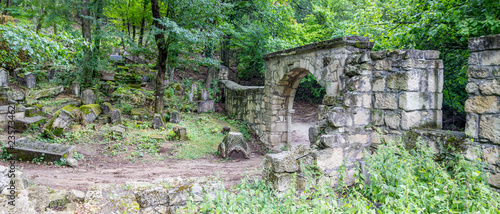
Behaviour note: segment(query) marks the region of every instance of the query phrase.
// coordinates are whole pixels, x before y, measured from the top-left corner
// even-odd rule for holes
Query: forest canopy
[[[439,50],[445,67],[444,104],[445,115],[464,122],[464,105],[467,95],[464,89],[467,82],[466,70],[469,53],[467,46],[469,38],[500,33],[500,1],[494,0],[315,0],[98,0],[1,0],[2,24],[0,30],[0,43],[4,50],[0,53],[2,66],[11,69],[21,67],[26,70],[35,72],[50,66],[57,66],[69,70],[67,79],[76,79],[84,84],[92,84],[110,64],[109,55],[119,49],[154,65],[158,72],[156,79],[160,84],[161,79],[173,79],[176,72],[182,71],[199,72],[200,67],[208,69],[207,85],[212,84],[218,65],[228,66],[235,74],[238,82],[263,85],[264,68],[263,55],[275,51],[342,36],[358,35],[367,37],[375,43],[374,50],[393,49],[424,49]],[[324,91],[316,82],[312,75],[308,75],[302,81],[297,97],[315,102],[320,101]],[[21,18],[13,24],[8,17]],[[163,96],[163,91],[157,89],[155,96]],[[452,124],[451,128],[464,125]]]

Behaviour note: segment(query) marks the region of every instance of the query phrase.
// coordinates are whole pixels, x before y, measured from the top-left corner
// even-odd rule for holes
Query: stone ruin
[[[446,139],[458,140],[464,154],[470,159],[474,158],[473,148],[479,148],[479,157],[488,163],[488,170],[492,176],[489,182],[492,187],[500,188],[500,98],[500,34],[470,39],[469,48],[472,52],[469,59],[469,83],[467,87],[469,98],[466,103],[467,121],[466,134],[475,141],[468,140],[464,133],[442,132],[443,72],[443,62],[439,58],[439,52],[431,50],[402,50],[372,51],[373,43],[366,38],[357,36],[343,37],[267,54],[264,58],[265,64],[265,86],[242,86],[227,79],[224,68],[220,74],[226,109],[229,115],[248,122],[266,146],[274,151],[278,152],[285,148],[291,149],[291,123],[294,112],[293,103],[296,90],[302,78],[310,72],[327,91],[320,108],[316,125],[310,128],[309,135],[312,150],[306,155],[308,159],[329,176],[336,177],[338,170],[345,160],[348,174],[354,171],[357,164],[364,170],[364,156],[370,154],[367,148],[375,146],[382,141],[395,140],[417,140],[410,137],[416,133],[426,138],[430,146],[438,150],[437,142]],[[271,168],[277,178],[281,173]],[[266,157],[278,162],[279,157]]]

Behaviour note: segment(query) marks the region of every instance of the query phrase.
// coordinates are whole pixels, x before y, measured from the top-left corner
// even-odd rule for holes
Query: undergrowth
[[[276,193],[265,180],[244,178],[241,183],[229,191],[223,188],[219,189],[213,194],[205,194],[205,200],[200,204],[190,202],[183,211],[190,213],[354,213],[500,213],[500,195],[491,189],[487,182],[487,175],[483,170],[483,164],[480,159],[469,161],[460,155],[454,155],[455,159],[444,162],[436,162],[434,155],[424,142],[418,142],[414,150],[406,150],[402,144],[392,143],[380,146],[376,153],[366,158],[367,168],[371,176],[365,180],[361,179],[360,172],[356,178],[357,183],[353,186],[347,187],[340,181],[338,187],[332,188],[325,182],[317,181],[328,181],[322,176],[317,177],[317,172],[311,171],[304,172],[307,181],[308,187],[298,193],[294,182],[285,193]],[[451,169],[449,161],[453,161]],[[345,173],[340,176],[345,177]]]

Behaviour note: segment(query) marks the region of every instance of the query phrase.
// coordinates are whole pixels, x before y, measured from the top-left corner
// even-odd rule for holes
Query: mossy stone
[[[131,114],[132,116],[136,115],[142,118],[147,117],[148,117],[150,113],[149,112],[149,111],[144,108],[135,108],[131,110]]]

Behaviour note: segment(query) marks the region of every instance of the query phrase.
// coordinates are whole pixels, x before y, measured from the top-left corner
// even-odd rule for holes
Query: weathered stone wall
[[[376,127],[385,128],[386,137],[394,139],[400,136],[402,131],[423,128],[431,128],[442,129],[442,104],[443,96],[442,92],[443,88],[443,62],[439,59],[439,52],[430,50],[396,50],[394,51],[380,51],[371,53],[373,70],[372,83],[373,100],[371,114],[371,124]]]
[[[236,83],[229,80],[221,80],[223,93],[224,93],[225,104],[225,108],[228,114],[233,115],[236,119],[247,121],[249,126],[253,128],[258,135],[262,135],[262,130],[265,130],[265,127],[261,127],[262,123],[262,117],[265,111],[264,106],[263,98],[264,94],[264,86],[242,86]]]
[[[490,184],[500,189],[500,88],[500,34],[469,39],[469,49],[471,52],[469,59],[469,67],[467,72],[469,77],[469,82],[466,87],[469,97],[465,104],[465,110],[467,113],[466,133],[469,137],[474,138],[474,144],[480,151],[482,159],[488,163],[488,170],[491,174]],[[470,158],[475,158],[474,152],[468,152]]]

